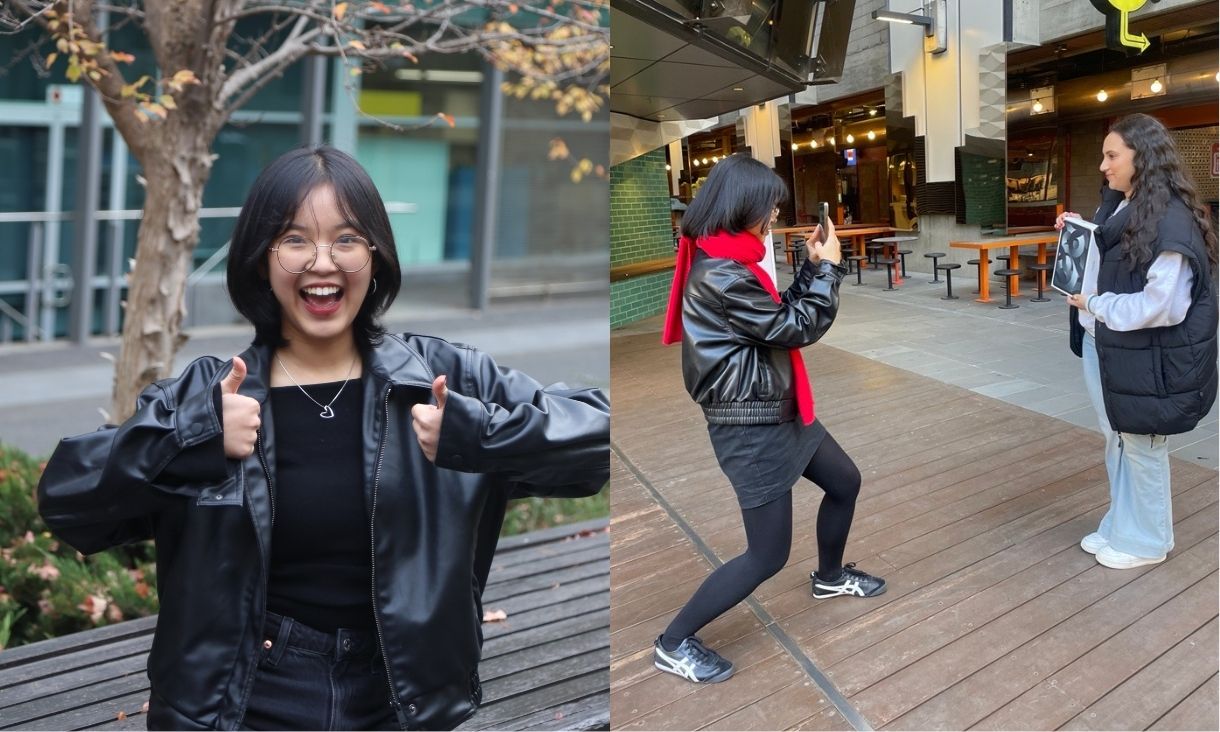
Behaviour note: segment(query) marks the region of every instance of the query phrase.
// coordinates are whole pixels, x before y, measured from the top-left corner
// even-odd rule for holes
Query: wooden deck
[[[807,574],[816,564],[814,521],[821,491],[804,481],[794,489],[794,542],[789,564],[748,600],[702,630],[701,637],[737,664],[736,676],[725,683],[700,687],[652,668],[651,642],[714,566],[743,551],[745,539],[735,498],[714,460],[701,415],[681,386],[679,347],[662,348],[657,333],[613,336],[611,708],[614,729],[1218,729],[1217,471],[1173,460],[1175,549],[1161,565],[1123,571],[1103,568],[1076,543],[1096,527],[1108,501],[1102,437],[1092,431],[820,344],[805,351],[820,417],[861,468],[864,480],[845,559],[888,579],[888,592],[877,598],[812,599]]]
[[[501,541],[484,596],[485,609],[504,609],[508,620],[484,624],[485,641],[480,669],[484,692],[483,707],[462,729],[517,729],[522,730],[609,729],[608,676],[609,583],[607,520],[603,519],[508,538]],[[140,709],[149,696],[145,666],[156,618],[151,617],[119,624],[0,652],[0,729],[145,729],[145,718]]]

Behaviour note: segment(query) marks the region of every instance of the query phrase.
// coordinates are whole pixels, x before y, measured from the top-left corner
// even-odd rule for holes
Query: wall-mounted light
[[[815,149],[819,146],[816,140],[811,140],[809,144],[810,144],[811,149]]]
[[[1130,98],[1133,100],[1165,95],[1170,81],[1167,64],[1162,63],[1131,69],[1131,75]]]
[[[875,108],[869,108],[868,113],[870,117],[874,117],[878,114],[878,110]]]
[[[1031,88],[1029,92],[1031,103],[1030,111],[1032,115],[1036,115],[1055,112],[1055,91],[1054,86]]]
[[[836,137],[832,136],[828,138],[828,144],[832,145],[832,146],[837,144],[836,141]]]
[[[850,144],[854,143],[855,139],[853,135],[849,133],[845,138],[847,143]]]
[[[1108,97],[1108,93],[1103,89],[1102,89],[1097,92],[1096,98],[1098,102],[1103,102],[1107,101]]]
[[[672,170],[671,166],[670,164],[666,164],[666,171],[668,172]]]
[[[947,0],[928,0],[920,14],[896,12],[887,10],[877,10],[872,13],[872,19],[896,23],[923,26],[925,38],[924,47],[925,52],[936,54],[944,52],[947,48]]]
[[[714,164],[718,162],[719,161],[719,157],[717,156],[713,156],[712,159],[712,163]]]
[[[698,159],[692,159],[691,164],[692,162],[692,167],[698,167],[700,163]]]
[[[868,139],[871,141],[876,139],[876,134],[874,131],[870,130],[867,134]]]
[[[702,162],[705,166],[709,164],[709,162],[708,158],[704,157],[703,159],[702,157]]]

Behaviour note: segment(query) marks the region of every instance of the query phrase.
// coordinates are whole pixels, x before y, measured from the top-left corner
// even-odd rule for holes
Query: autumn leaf
[[[375,11],[381,13],[390,13],[391,9],[388,6],[381,2],[375,0],[370,3],[370,7]]]
[[[123,63],[131,63],[135,61],[135,56],[128,53],[115,51],[111,51],[110,54],[111,58],[116,62]]]
[[[126,720],[127,716],[124,711],[119,711],[116,715],[116,720],[121,721]]]
[[[570,152],[564,141],[560,138],[553,138],[550,142],[550,148],[548,154],[548,160],[554,160],[566,159],[570,156]]]
[[[348,3],[346,2],[342,2],[335,5],[333,9],[333,14],[336,20],[342,20],[347,11]]]
[[[141,712],[145,714],[147,714],[149,710],[149,701],[145,701],[142,705],[141,708]]]
[[[158,101],[161,105],[170,110],[176,110],[177,108],[176,101],[172,95],[165,94],[159,97]]]
[[[353,39],[348,42],[348,45],[351,47],[360,50],[366,50],[366,47],[364,43],[357,39]]]
[[[507,613],[501,609],[489,609],[484,611],[483,618],[483,622],[497,622],[506,621],[508,617]]]
[[[48,69],[53,65],[58,56],[57,52],[53,52],[48,54],[45,60],[45,67]]]
[[[71,82],[77,82],[83,72],[83,70],[75,60],[75,56],[69,62],[68,68],[65,72],[65,77]]]
[[[441,113],[437,113],[437,116],[448,124],[449,127],[454,128],[456,123],[454,116],[449,114]]]

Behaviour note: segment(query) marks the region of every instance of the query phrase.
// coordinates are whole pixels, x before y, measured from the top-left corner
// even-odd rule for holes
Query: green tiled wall
[[[610,213],[611,267],[673,256],[672,231],[670,223],[669,190],[665,165],[665,152],[662,148],[610,168]],[[613,283],[611,287],[611,328],[616,327],[662,312],[666,303],[672,269]]]
[[[612,283],[611,288],[610,327],[615,328],[663,312],[667,304],[670,285],[673,277],[673,270],[661,271]]]

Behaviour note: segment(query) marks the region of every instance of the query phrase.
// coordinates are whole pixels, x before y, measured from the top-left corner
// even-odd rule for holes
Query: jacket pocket
[[[223,483],[205,486],[200,493],[196,502],[197,506],[211,507],[230,506],[242,506],[244,502],[245,476],[242,461],[230,460],[228,462],[233,471]]]

